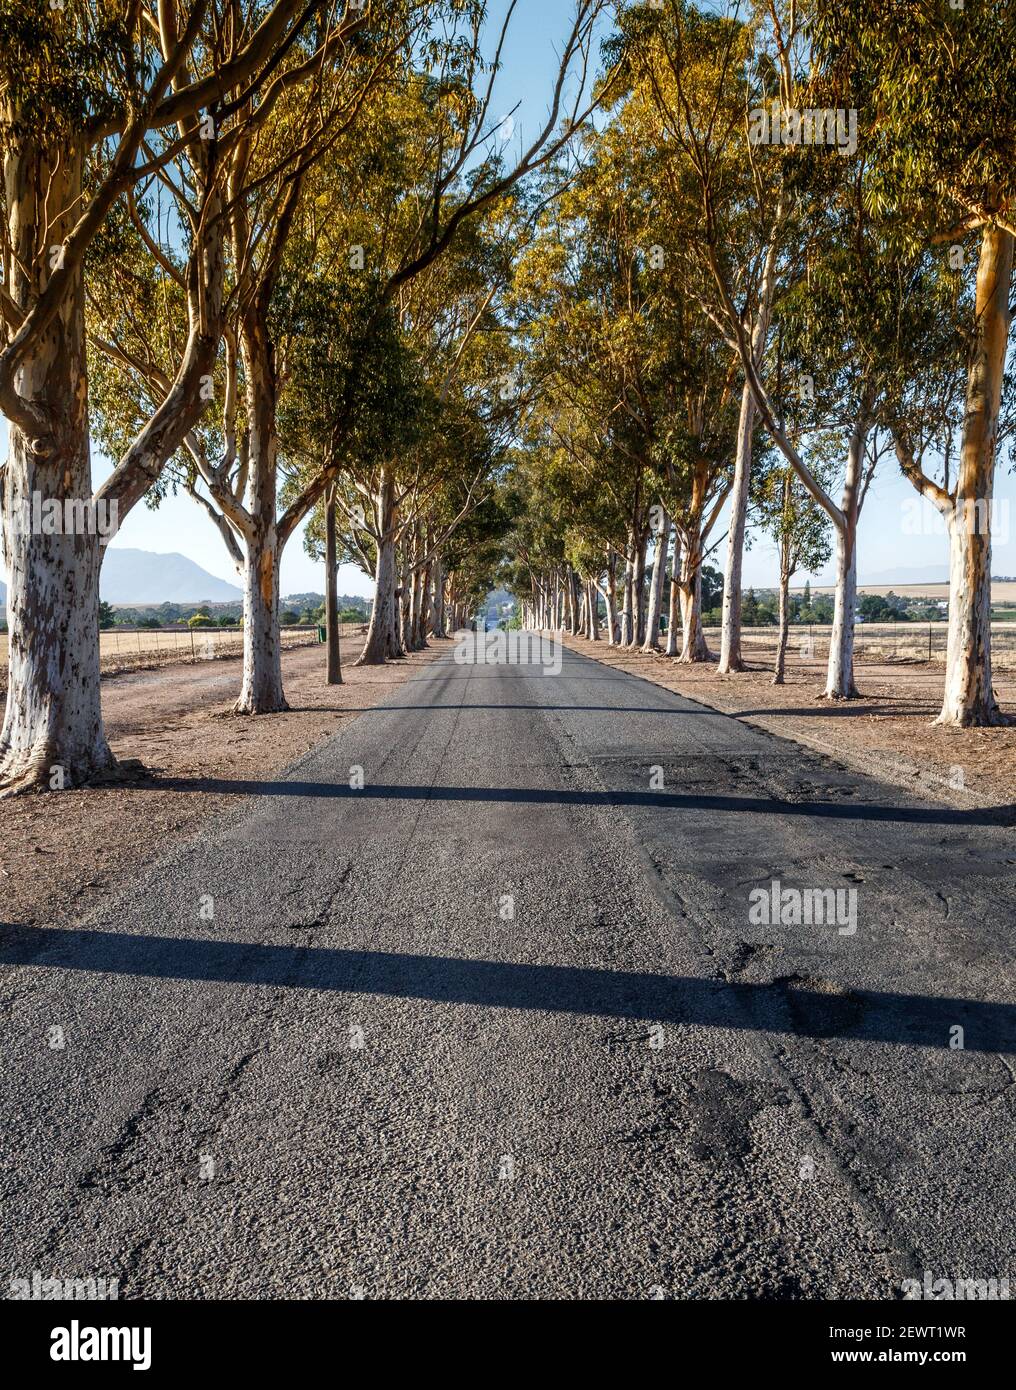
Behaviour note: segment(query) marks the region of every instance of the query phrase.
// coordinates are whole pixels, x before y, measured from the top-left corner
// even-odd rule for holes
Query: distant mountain
[[[210,574],[185,556],[175,553],[161,554],[134,549],[110,546],[106,551],[101,570],[100,589],[102,599],[114,605],[130,605],[172,603],[227,602],[242,599],[242,589]]]
[[[948,567],[944,565],[908,568],[899,567],[881,572],[864,575],[859,582],[865,586],[885,586],[895,584],[907,585],[922,584],[944,584],[948,582]]]

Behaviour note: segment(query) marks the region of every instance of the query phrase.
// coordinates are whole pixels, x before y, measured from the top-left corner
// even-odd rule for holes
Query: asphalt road
[[[363,713],[233,816],[216,822],[74,928],[4,928],[0,936],[0,1014],[3,1024],[0,1275],[118,1278],[121,1297],[896,1298],[906,1277],[1015,1277],[1016,832],[990,811],[961,812],[916,799],[652,685],[567,652],[557,675],[536,664],[460,664],[448,654],[403,685],[388,705]],[[833,926],[752,922],[749,895],[776,878],[784,888],[855,891]],[[201,796],[210,783],[179,781],[180,796]]]

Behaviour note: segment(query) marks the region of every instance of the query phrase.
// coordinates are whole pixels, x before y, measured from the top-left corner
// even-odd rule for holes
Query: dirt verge
[[[229,713],[240,684],[241,660],[236,658],[171,665],[103,677],[102,698],[108,736],[118,759],[141,759],[150,773],[142,785],[120,784],[0,800],[0,884],[4,923],[45,924],[75,917],[182,838],[194,833],[202,819],[240,804],[254,793],[209,790],[187,795],[158,784],[178,777],[259,782],[290,764],[360,712],[382,702],[412,673],[448,649],[449,641],[434,641],[428,650],[383,667],[353,667],[361,643],[343,645],[343,686],[324,685],[324,648],[304,647],[282,653],[289,712],[263,717],[237,717]]]

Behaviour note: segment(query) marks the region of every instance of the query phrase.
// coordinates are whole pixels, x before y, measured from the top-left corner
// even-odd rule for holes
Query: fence
[[[239,626],[223,628],[215,627],[147,629],[118,626],[100,631],[100,658],[104,666],[116,666],[119,662],[135,665],[151,660],[154,664],[175,660],[215,659],[243,653],[243,631]],[[304,626],[282,628],[282,643],[284,648],[309,645],[317,642],[317,628]],[[361,634],[362,624],[340,624],[340,640],[353,639]],[[0,663],[6,667],[8,649],[8,634],[0,634]]]
[[[945,664],[948,624],[943,621],[927,623],[865,623],[855,625],[854,655],[857,663],[925,662]],[[803,659],[824,659],[828,654],[831,628],[827,625],[790,624],[788,654]],[[991,626],[993,668],[1001,670],[1016,670],[1016,623],[994,622]],[[774,659],[777,645],[777,628],[768,626],[742,628],[742,645],[746,653],[762,659]],[[720,629],[709,628],[706,634],[712,648],[719,649]]]

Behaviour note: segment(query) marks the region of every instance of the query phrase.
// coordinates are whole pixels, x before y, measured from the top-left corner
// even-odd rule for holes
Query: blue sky
[[[546,112],[557,67],[557,57],[573,11],[571,0],[519,0],[495,91],[494,114],[501,117],[518,105],[512,144],[533,135]],[[900,568],[917,569],[947,564],[947,543],[929,510],[926,522],[915,522],[909,509],[917,495],[891,458],[886,459],[868,494],[859,532],[859,577]],[[128,515],[112,544],[164,553],[181,552],[213,574],[233,583],[238,582],[217,532],[201,509],[183,495],[165,500],[156,512],[141,503]],[[996,489],[999,502],[993,565],[995,574],[1016,574],[1016,546],[1006,523],[1016,495],[1013,476],[999,472]],[[281,575],[283,594],[324,589],[323,566],[307,557],[298,534],[284,553]],[[775,583],[775,552],[763,537],[754,537],[744,561],[744,584],[760,587]],[[356,568],[348,565],[340,573],[340,592],[370,594],[372,582]],[[109,462],[98,455],[93,461],[96,482],[109,472]],[[720,544],[710,561],[723,568],[726,544]],[[819,582],[832,581],[831,566],[815,577]],[[715,530],[714,540],[726,530],[725,514]],[[504,3],[492,5],[492,18],[504,13]]]

